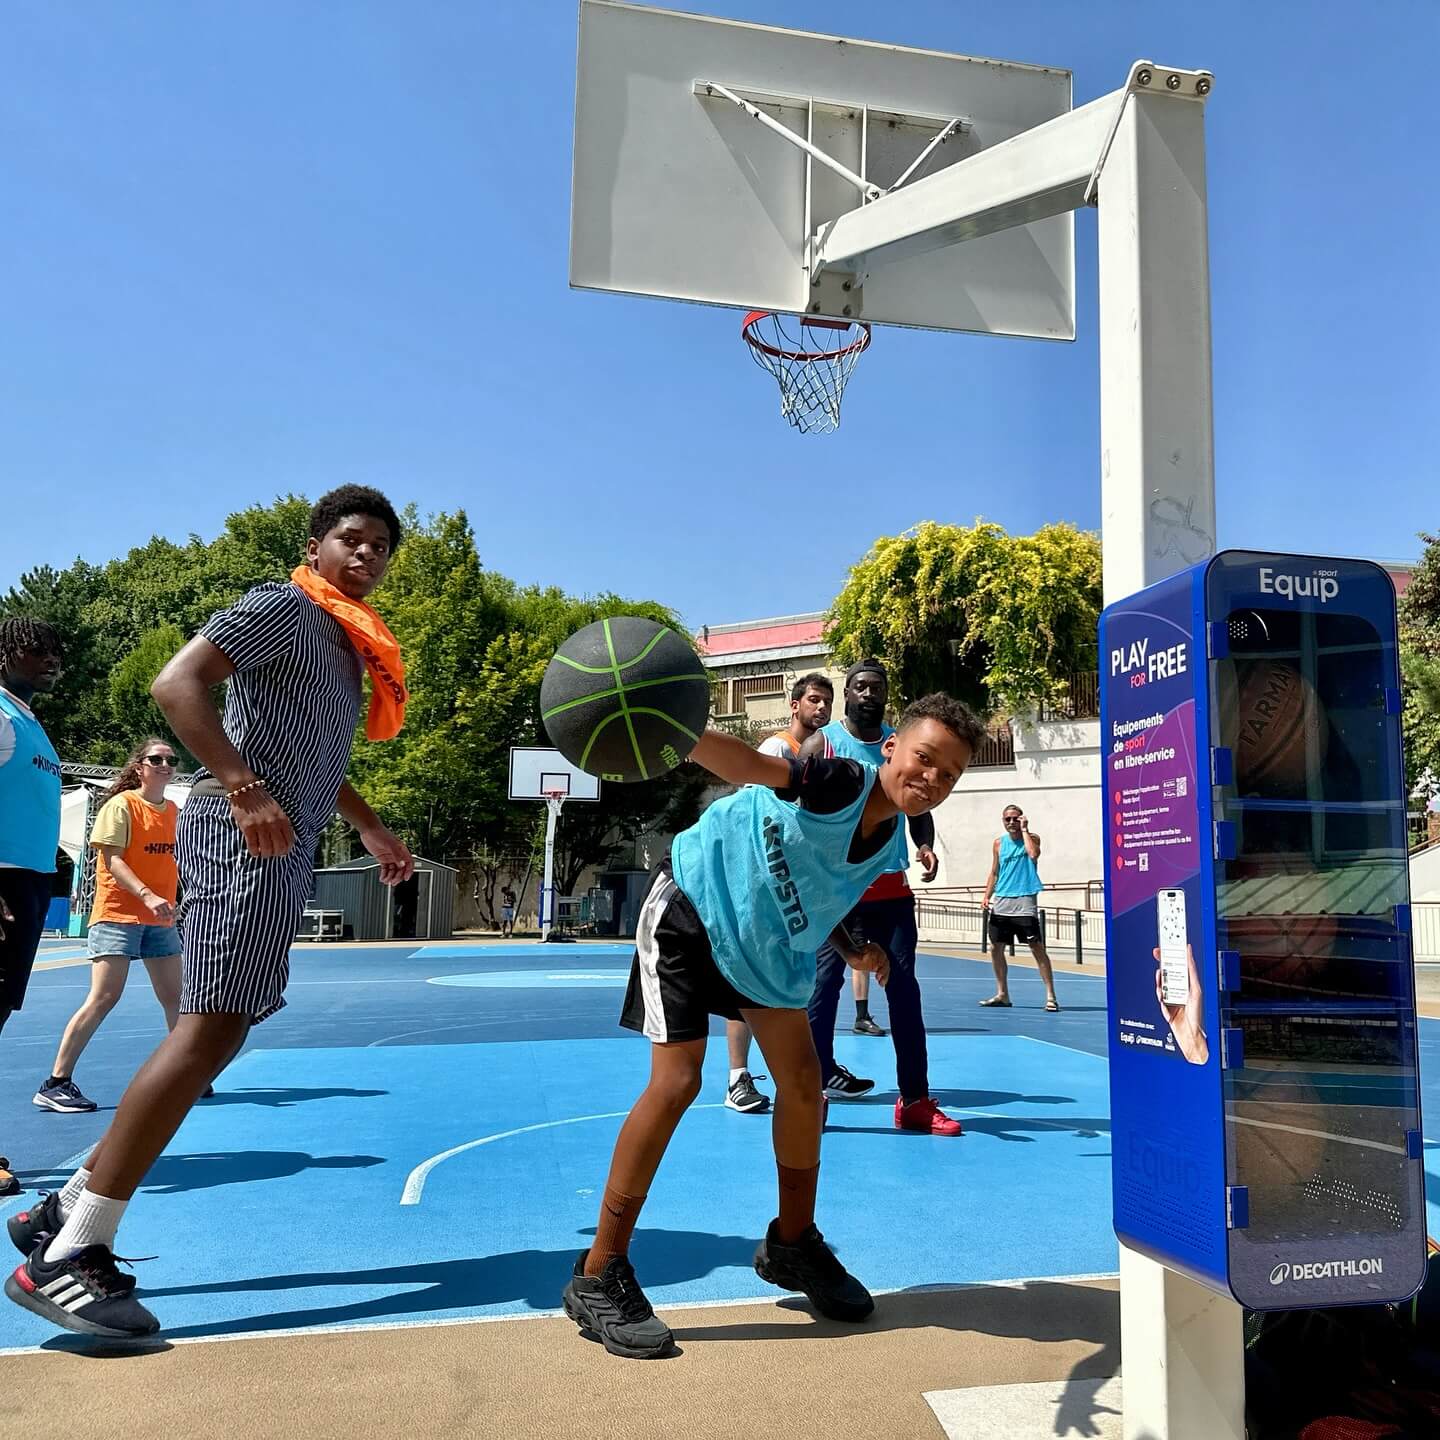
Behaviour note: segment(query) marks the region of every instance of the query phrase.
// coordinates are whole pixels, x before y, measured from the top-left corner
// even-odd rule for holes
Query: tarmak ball
[[[710,679],[691,645],[674,631],[649,619],[622,616],[605,619],[580,629],[560,646],[544,674],[540,693],[541,715],[550,739],[569,761],[605,781],[631,782],[652,779],[680,765],[698,740],[709,716]]]

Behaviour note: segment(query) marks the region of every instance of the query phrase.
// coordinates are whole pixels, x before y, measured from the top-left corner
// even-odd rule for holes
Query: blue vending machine
[[[1106,608],[1099,623],[1114,1226],[1125,1244],[1257,1310],[1404,1300],[1425,1275],[1426,1235],[1394,586],[1381,568],[1363,561],[1229,551]]]

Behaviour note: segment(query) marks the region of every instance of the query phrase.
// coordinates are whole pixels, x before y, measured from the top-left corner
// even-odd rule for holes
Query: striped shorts
[[[281,858],[261,859],[251,856],[224,796],[196,795],[183,808],[177,824],[176,853],[182,899],[176,915],[182,943],[182,989],[179,1009],[181,1014],[247,1014],[255,1024],[282,1009],[289,971],[289,954],[312,883],[314,842],[298,834],[290,852]]]

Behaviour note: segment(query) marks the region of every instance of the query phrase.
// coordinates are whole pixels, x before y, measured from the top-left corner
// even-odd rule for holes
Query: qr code
[[[1188,792],[1188,776],[1178,776],[1175,782],[1175,795],[1182,798],[1186,796]]]
[[[1149,859],[1148,852],[1141,852],[1138,858],[1138,870],[1141,872],[1148,872],[1149,866]]]

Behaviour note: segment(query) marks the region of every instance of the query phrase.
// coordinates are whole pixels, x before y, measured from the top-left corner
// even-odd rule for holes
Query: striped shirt
[[[235,668],[228,685],[223,717],[224,733],[256,775],[265,780],[268,793],[280,804],[301,836],[312,840],[334,815],[338,792],[346,776],[362,697],[362,661],[339,622],[292,583],[267,583],[250,590],[231,608],[216,613],[199,633],[223,652]],[[202,767],[191,794],[223,793],[223,787]]]

